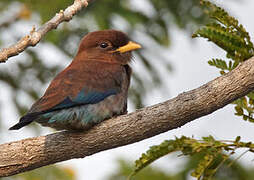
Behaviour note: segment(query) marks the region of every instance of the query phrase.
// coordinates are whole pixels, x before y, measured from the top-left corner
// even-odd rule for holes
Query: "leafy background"
[[[208,19],[200,8],[198,0],[162,0],[158,1],[154,0],[131,1],[102,0],[91,3],[88,8],[77,15],[71,22],[62,24],[57,30],[49,32],[41,43],[36,48],[30,48],[24,53],[17,57],[13,58],[7,63],[0,66],[0,83],[3,88],[0,89],[0,142],[7,142],[10,134],[18,140],[20,132],[24,137],[47,133],[51,130],[41,128],[35,124],[17,133],[12,134],[6,130],[10,124],[14,123],[20,115],[24,114],[33,102],[42,94],[48,83],[56,74],[67,65],[75,54],[80,38],[89,31],[101,29],[116,28],[124,31],[129,34],[132,39],[142,44],[144,48],[139,53],[135,54],[134,72],[129,97],[130,111],[152,103],[146,99],[159,96],[165,99],[169,98],[169,88],[174,89],[174,83],[172,87],[165,86],[165,79],[172,74],[172,69],[178,70],[177,67],[172,66],[172,61],[166,52],[168,48],[183,40],[173,35],[182,36],[174,32],[179,31],[190,37],[192,32],[202,25],[206,23]],[[73,2],[69,0],[57,0],[53,1],[49,0],[40,1],[26,0],[0,0],[0,46],[5,47],[15,42],[31,30],[32,25],[40,26],[44,22],[50,19],[57,12],[65,8]],[[12,177],[14,179],[77,179],[79,176],[85,179],[86,175],[78,176],[76,170],[70,166],[55,166],[42,168],[28,173]],[[193,168],[198,157],[192,157],[189,159],[185,159],[179,171],[170,173],[160,168],[149,167],[134,178],[139,179],[188,179],[190,172]],[[217,179],[225,179],[225,174],[236,174],[234,179],[251,179],[253,176],[251,169],[247,169],[239,163],[235,163],[229,168],[225,168],[225,172],[219,173]],[[130,174],[133,162],[125,161],[123,156],[118,162],[118,170],[107,179],[122,179]],[[195,67],[202,68],[198,63],[193,62],[182,76],[186,75],[190,69]],[[146,145],[141,148],[140,152],[144,152],[149,147]],[[151,140],[152,144],[157,144],[162,141]],[[203,62],[211,57],[203,57]],[[185,61],[181,66],[189,66]],[[192,58],[183,60],[187,61],[194,61]],[[170,57],[177,61],[179,57]],[[166,162],[170,163],[170,159],[165,159]],[[182,52],[186,51],[181,45]],[[202,49],[206,45],[203,41]],[[200,50],[198,50],[194,53],[198,54]],[[214,77],[217,75],[214,70]],[[153,100],[154,103],[160,100]],[[100,168],[108,167],[105,165]],[[198,82],[197,85],[203,84]],[[207,81],[205,78],[203,83]],[[8,114],[12,111],[12,115]]]

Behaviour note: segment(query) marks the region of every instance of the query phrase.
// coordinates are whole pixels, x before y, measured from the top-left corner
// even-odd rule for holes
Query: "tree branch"
[[[74,15],[78,13],[81,9],[88,6],[88,1],[90,0],[75,0],[73,4],[63,11],[63,10],[56,14],[52,19],[47,22],[37,30],[36,31],[34,26],[30,33],[30,34],[22,38],[15,44],[7,48],[3,48],[0,52],[0,63],[6,62],[9,57],[15,56],[24,51],[27,47],[32,46],[34,46],[39,43],[39,42],[45,34],[53,29],[56,29],[60,23],[71,20]]]
[[[213,80],[198,88],[181,94],[176,97],[165,102],[141,109],[132,113],[107,120],[95,126],[91,130],[84,132],[60,132],[44,136],[26,139],[0,145],[0,177],[13,175],[47,165],[75,158],[81,158],[105,150],[125,145],[139,141],[181,126],[193,120],[213,112],[219,109],[254,90],[254,57],[240,64],[237,68],[230,72]]]

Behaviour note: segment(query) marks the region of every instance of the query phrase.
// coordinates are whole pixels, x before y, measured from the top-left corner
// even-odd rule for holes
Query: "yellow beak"
[[[130,41],[129,42],[127,45],[119,47],[119,48],[114,51],[114,52],[118,52],[123,53],[134,50],[142,48],[140,47],[142,46],[134,42]]]

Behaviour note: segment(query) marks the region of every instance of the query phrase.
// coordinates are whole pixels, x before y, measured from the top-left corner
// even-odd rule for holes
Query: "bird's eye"
[[[108,47],[108,43],[104,43],[106,42],[100,44],[101,49],[102,48],[107,48]]]

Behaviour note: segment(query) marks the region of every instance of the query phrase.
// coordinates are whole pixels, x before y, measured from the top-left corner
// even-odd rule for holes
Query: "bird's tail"
[[[28,114],[22,117],[21,118],[18,123],[13,126],[8,129],[10,130],[17,130],[29,124],[35,120],[39,114],[37,113],[30,113],[32,114]]]

